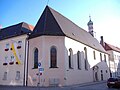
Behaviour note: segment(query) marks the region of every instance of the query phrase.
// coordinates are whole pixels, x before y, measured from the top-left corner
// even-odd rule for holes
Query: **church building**
[[[28,59],[28,68],[27,77],[26,81],[28,86],[65,86],[84,83],[90,82],[94,82],[99,81],[106,80],[110,77],[109,70],[109,56],[102,46],[94,36],[93,26],[93,22],[91,21],[91,17],[90,19],[87,25],[88,25],[88,32],[81,28],[65,17],[58,12],[54,10],[48,6],[47,5],[36,25],[32,33],[29,38],[29,44],[28,46],[29,50]]]

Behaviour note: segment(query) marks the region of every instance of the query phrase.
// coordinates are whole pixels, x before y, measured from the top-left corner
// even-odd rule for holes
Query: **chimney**
[[[103,36],[99,37],[101,38],[100,43],[105,49],[105,45],[104,41]]]

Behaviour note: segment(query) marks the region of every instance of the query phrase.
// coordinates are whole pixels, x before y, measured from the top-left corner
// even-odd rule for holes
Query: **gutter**
[[[23,82],[23,86],[27,86],[28,74],[28,60],[29,54],[28,56],[29,50],[29,42],[28,37],[30,36],[27,36],[25,40],[25,52],[24,65],[24,73]]]
[[[29,54],[29,38],[27,38],[27,51],[26,49],[27,53],[26,56],[27,54],[26,63],[26,81],[25,82],[27,87],[28,85],[28,66]],[[29,37],[29,36],[28,35],[28,37]]]
[[[26,55],[27,51],[26,53],[27,44],[27,40],[28,36],[27,37],[25,40],[25,51],[24,64],[24,71],[23,82],[23,86],[27,85],[26,84],[25,82],[26,76]]]

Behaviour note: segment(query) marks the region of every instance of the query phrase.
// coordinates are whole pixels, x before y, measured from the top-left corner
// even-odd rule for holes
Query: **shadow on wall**
[[[77,84],[89,82],[98,81],[106,80],[110,77],[109,68],[106,61],[104,60],[100,61],[100,59],[97,59],[101,62],[95,64],[92,68],[90,64],[91,63],[89,63],[91,59],[88,58],[87,55],[86,49],[83,49],[85,50],[80,52],[79,50],[76,54],[73,54],[73,52],[71,48],[68,50],[66,49],[68,56],[69,57],[65,59],[68,59],[65,61],[67,61],[66,65],[67,63],[66,68],[67,66],[66,70],[67,68],[66,77],[67,83],[70,83],[71,81],[71,84]]]
[[[93,77],[94,81],[98,81],[107,80],[110,76],[109,68],[106,62],[104,60],[98,63],[92,68],[93,70]]]
[[[114,72],[111,74],[115,77],[119,77],[120,79],[120,59],[118,63],[119,64],[115,63],[115,68],[114,66],[115,72]]]
[[[120,79],[120,59],[118,63],[114,61],[110,61],[110,77],[116,78],[119,77]]]

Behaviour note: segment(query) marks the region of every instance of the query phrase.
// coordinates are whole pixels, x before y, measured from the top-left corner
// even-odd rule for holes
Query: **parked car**
[[[111,87],[120,88],[120,78],[110,78],[107,80],[107,85],[109,89]]]

